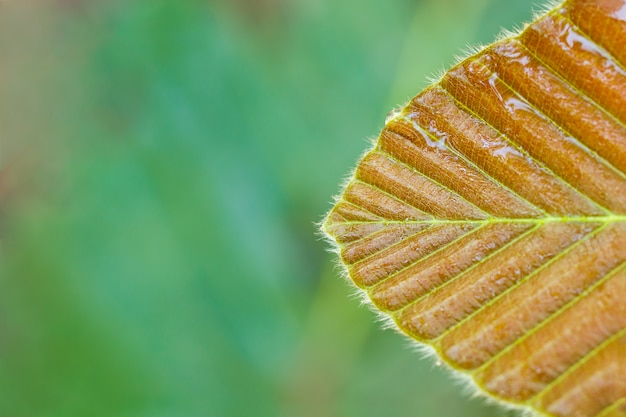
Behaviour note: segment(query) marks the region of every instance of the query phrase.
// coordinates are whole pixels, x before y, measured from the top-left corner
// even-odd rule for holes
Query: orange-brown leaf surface
[[[455,66],[436,83],[415,97],[385,126],[374,148],[365,155],[322,227],[337,244],[340,256],[353,283],[364,291],[375,306],[391,318],[404,333],[429,346],[456,371],[467,375],[485,392],[502,401],[549,416],[626,417],[626,0],[570,0],[528,25],[519,35],[499,41]]]

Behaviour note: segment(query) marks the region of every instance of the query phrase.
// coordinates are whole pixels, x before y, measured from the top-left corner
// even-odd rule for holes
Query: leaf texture
[[[335,242],[351,279],[404,333],[431,347],[454,369],[469,376],[479,388],[504,402],[550,416],[626,417],[626,0],[570,0],[539,18],[516,36],[501,40],[460,63],[411,101],[387,123],[374,148],[365,155],[322,227]]]

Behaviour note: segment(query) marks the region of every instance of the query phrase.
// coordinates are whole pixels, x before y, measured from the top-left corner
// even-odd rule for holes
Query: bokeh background
[[[502,27],[511,28],[531,19],[532,3],[525,0],[228,0],[2,1],[0,11],[0,417],[134,416],[157,417],[251,416],[442,416],[493,417],[511,415],[470,397],[442,366],[421,357],[404,337],[382,328],[373,315],[355,299],[315,229],[345,176],[382,127],[387,113],[428,85],[428,77],[449,66],[468,45],[491,42]]]

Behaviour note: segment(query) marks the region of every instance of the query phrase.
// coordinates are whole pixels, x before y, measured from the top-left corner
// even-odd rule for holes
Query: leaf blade
[[[369,300],[411,338],[431,346],[452,367],[471,376],[478,387],[502,401],[551,415],[620,415],[626,394],[625,305],[615,294],[626,290],[626,77],[622,50],[596,26],[604,20],[619,40],[626,36],[626,5],[623,0],[570,1],[541,17],[517,36],[499,41],[449,70],[439,82],[418,95],[385,126],[374,148],[364,156],[338,205],[329,213],[322,228],[340,245],[340,255],[353,282],[367,293]],[[379,217],[339,220],[348,203]],[[360,231],[359,239],[347,240],[337,233],[340,224]],[[581,10],[595,11],[587,21]],[[580,395],[583,388],[598,395]]]

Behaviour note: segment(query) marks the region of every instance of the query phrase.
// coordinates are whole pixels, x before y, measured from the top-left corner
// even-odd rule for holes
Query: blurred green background
[[[469,396],[444,368],[420,356],[404,337],[382,328],[368,308],[360,307],[315,229],[342,180],[383,125],[386,113],[428,85],[428,77],[449,66],[467,45],[491,42],[502,27],[511,28],[531,19],[532,2],[516,0],[234,0],[18,1],[4,2],[0,22],[0,352],[0,417],[105,416],[187,417],[218,416],[504,416],[508,413]]]

